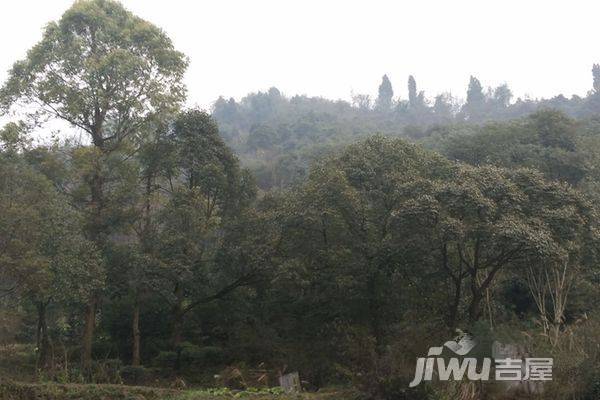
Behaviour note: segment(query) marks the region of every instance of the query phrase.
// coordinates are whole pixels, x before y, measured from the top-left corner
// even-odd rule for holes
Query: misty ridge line
[[[505,82],[497,86],[484,86],[475,75],[471,75],[468,83],[465,97],[453,95],[451,91],[443,91],[432,97],[425,96],[425,91],[417,91],[415,75],[408,75],[407,90],[408,97],[398,96],[394,97],[394,90],[390,79],[387,74],[383,75],[378,90],[378,96],[351,90],[351,99],[334,98],[323,95],[296,94],[290,95],[283,93],[274,85],[266,91],[259,90],[250,92],[238,100],[232,96],[220,95],[211,105],[211,109],[226,101],[244,103],[251,97],[266,94],[276,95],[291,101],[299,99],[311,99],[342,104],[349,104],[356,108],[367,109],[385,108],[389,106],[401,107],[420,102],[424,104],[433,106],[437,103],[442,101],[449,102],[459,108],[469,102],[470,99],[474,100],[472,96],[483,95],[486,100],[499,100],[503,105],[509,106],[524,102],[542,102],[556,100],[570,100],[577,101],[596,94],[600,91],[600,64],[592,64],[592,86],[584,97],[577,94],[571,94],[569,99],[564,93],[559,93],[552,97],[537,97],[527,94],[515,98],[509,84]]]

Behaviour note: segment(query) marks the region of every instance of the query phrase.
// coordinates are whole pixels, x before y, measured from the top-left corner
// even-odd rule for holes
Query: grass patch
[[[177,391],[162,389],[119,385],[71,384],[59,385],[61,384],[39,384],[8,382],[2,382],[0,385],[0,400],[165,400],[174,398],[177,394]]]
[[[285,395],[279,388],[263,389],[250,389],[243,391],[235,391],[224,388],[214,389],[193,389],[181,391],[166,389],[136,386],[93,384],[85,384],[19,383],[10,381],[0,382],[0,400],[219,400],[236,399],[259,400],[352,400],[357,398],[355,393],[345,390],[328,390],[317,393],[304,393],[292,395]]]

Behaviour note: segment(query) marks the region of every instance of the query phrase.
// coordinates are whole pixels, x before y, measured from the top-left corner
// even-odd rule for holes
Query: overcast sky
[[[186,76],[189,92],[187,103],[207,108],[220,95],[239,98],[248,93],[276,86],[287,95],[302,94],[349,99],[351,92],[374,94],[383,74],[389,74],[396,94],[406,99],[406,82],[408,74],[415,74],[419,88],[429,97],[446,90],[463,99],[470,74],[476,75],[484,86],[508,83],[517,96],[550,97],[559,93],[584,95],[591,87],[591,65],[600,61],[599,28],[600,3],[596,1],[572,0],[567,1],[537,0],[470,1],[464,0],[365,1],[301,0],[216,0],[186,1],[124,0],[125,7],[164,29],[179,49],[189,56],[191,62]],[[3,0],[0,16],[1,55],[0,60],[0,81],[5,81],[7,69],[41,38],[42,28],[48,21],[58,19],[73,1],[67,0]]]

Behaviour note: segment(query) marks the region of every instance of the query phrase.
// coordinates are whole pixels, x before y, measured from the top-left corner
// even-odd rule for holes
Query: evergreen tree
[[[463,106],[462,110],[463,118],[470,121],[476,121],[480,120],[482,116],[484,111],[485,101],[485,95],[481,84],[479,80],[475,77],[471,75],[467,93],[467,98],[466,102]]]
[[[409,104],[413,109],[417,104],[418,100],[417,87],[415,78],[411,75],[410,75],[408,79],[408,86],[409,100]]]
[[[476,105],[481,105],[486,100],[484,95],[482,86],[479,80],[475,77],[471,75],[467,93],[467,104]]]
[[[592,69],[593,77],[593,88],[595,93],[600,93],[600,64],[594,64]]]
[[[392,103],[393,93],[394,95],[392,85],[387,75],[383,75],[381,83],[378,90],[378,96],[376,104],[378,109],[383,110],[387,110],[391,109]]]

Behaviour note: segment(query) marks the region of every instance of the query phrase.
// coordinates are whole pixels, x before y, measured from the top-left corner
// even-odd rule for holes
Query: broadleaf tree
[[[125,9],[120,3],[110,0],[77,1],[57,22],[51,22],[46,26],[42,40],[28,51],[26,58],[15,63],[4,86],[0,90],[0,104],[4,112],[14,109],[26,110],[32,121],[42,122],[50,118],[62,120],[86,133],[96,151],[92,153],[94,170],[88,181],[90,189],[86,204],[90,218],[88,236],[101,250],[106,246],[110,228],[105,219],[105,185],[102,165],[111,154],[120,150],[125,142],[136,142],[141,139],[148,126],[176,111],[186,96],[182,79],[188,63],[187,58],[173,47],[173,43],[163,31]],[[97,295],[89,299],[85,320],[82,357],[83,368],[90,369],[95,316],[98,303]]]

